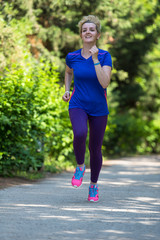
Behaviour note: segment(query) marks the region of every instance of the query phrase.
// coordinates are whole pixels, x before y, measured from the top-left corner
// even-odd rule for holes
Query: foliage
[[[102,33],[98,44],[99,48],[109,50],[113,60],[112,80],[108,90],[108,100],[110,113],[107,130],[105,136],[103,150],[106,155],[121,155],[137,153],[143,154],[148,153],[159,153],[160,149],[159,135],[160,131],[159,117],[160,113],[160,70],[160,4],[159,0],[148,1],[144,0],[111,0],[107,1],[103,0],[54,0],[7,0],[1,1],[0,18],[0,92],[1,96],[0,111],[0,134],[1,162],[0,173],[8,174],[18,169],[40,168],[45,158],[46,168],[51,168],[55,171],[71,164],[73,157],[72,141],[73,137],[67,111],[67,104],[60,100],[64,90],[62,82],[64,77],[65,57],[67,53],[81,47],[81,40],[79,36],[77,25],[82,16],[90,14],[98,15],[102,25]],[[38,153],[37,149],[42,149]]]
[[[72,135],[71,128],[67,113],[67,105],[62,102],[61,96],[64,90],[58,83],[59,79],[55,66],[46,60],[36,61],[29,52],[29,48],[25,40],[25,34],[22,39],[24,25],[23,21],[17,23],[14,19],[14,22],[11,22],[9,27],[4,24],[2,26],[4,35],[9,32],[9,35],[13,45],[7,49],[12,53],[12,46],[14,50],[15,50],[18,42],[18,49],[17,58],[15,58],[8,52],[9,56],[8,61],[1,77],[0,84],[1,99],[0,108],[0,137],[0,173],[4,175],[11,174],[16,171],[19,170],[23,171],[41,168],[43,164],[45,153],[60,162],[67,155],[72,152]],[[17,27],[18,25],[20,34],[16,34]],[[20,63],[18,60],[18,55],[20,58]]]
[[[160,107],[159,94],[160,96],[160,74],[159,70],[160,38],[159,31],[160,33],[160,8],[159,1],[125,1],[115,1],[109,4],[109,26],[113,29],[110,47],[110,51],[114,59],[114,64],[115,68],[113,71],[111,88],[111,92],[109,96],[111,109],[111,114],[110,124],[108,132],[109,136],[105,136],[105,144],[107,152],[120,154],[133,153],[159,153],[160,142],[157,134],[160,130],[160,125],[154,123],[159,121]],[[112,7],[116,10],[111,12]],[[109,28],[108,23],[105,28]],[[111,108],[115,106],[115,111]],[[105,13],[105,9],[103,8],[103,13]]]
[[[124,114],[120,114],[113,117],[109,118],[109,122],[106,135],[105,134],[104,142],[104,146],[103,150],[106,152],[108,156],[125,156],[126,152],[130,155],[137,153],[141,154],[158,153],[160,150],[160,140],[159,136],[160,132],[160,127],[159,129],[160,122],[159,120],[155,120],[148,122],[148,120],[142,120],[141,118],[130,113],[126,113]]]

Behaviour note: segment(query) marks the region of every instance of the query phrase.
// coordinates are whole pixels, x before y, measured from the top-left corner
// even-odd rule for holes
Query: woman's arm
[[[100,63],[99,65],[95,65],[95,68],[98,80],[101,85],[104,89],[107,88],[110,82],[111,76],[111,67],[109,66],[105,66],[101,67]],[[95,63],[99,62],[97,61],[93,62]]]
[[[109,66],[103,66],[102,68],[100,64],[94,65],[95,67],[95,69],[97,76],[99,82],[104,89],[107,88],[110,82],[111,76],[111,67]],[[93,46],[90,50],[94,64],[99,63],[98,56],[98,48],[95,46]]]
[[[65,77],[65,92],[63,96],[62,97],[63,100],[67,102],[69,101],[70,97],[70,88],[73,76],[73,69],[70,69],[66,64]]]

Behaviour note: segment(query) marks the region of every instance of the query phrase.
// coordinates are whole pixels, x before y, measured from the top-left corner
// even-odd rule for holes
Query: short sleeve
[[[104,65],[109,66],[112,68],[112,60],[111,56],[109,52],[107,52],[104,56],[103,62],[102,62],[101,66],[106,66]]]
[[[66,59],[66,65],[70,68],[72,68],[71,63],[69,56],[69,54],[67,54]]]

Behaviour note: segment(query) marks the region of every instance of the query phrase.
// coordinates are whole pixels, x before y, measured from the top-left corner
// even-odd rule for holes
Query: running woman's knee
[[[89,150],[91,155],[92,154],[96,156],[102,155],[101,154],[101,146],[89,145]]]
[[[74,139],[81,141],[86,140],[87,134],[87,130],[80,130],[82,131],[78,131],[74,133]]]

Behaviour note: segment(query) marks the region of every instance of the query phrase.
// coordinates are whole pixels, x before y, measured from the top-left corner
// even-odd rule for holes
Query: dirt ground
[[[13,186],[18,185],[24,184],[27,183],[31,183],[35,182],[35,180],[33,181],[34,180],[29,180],[22,178],[15,177],[13,178],[6,178],[8,177],[4,178],[0,177],[0,189],[2,189]]]
[[[56,173],[45,172],[44,175],[45,176],[39,179],[30,180],[24,177],[0,177],[0,189],[2,189],[18,185],[26,184],[30,184],[42,181],[46,178],[51,177],[57,175]]]

